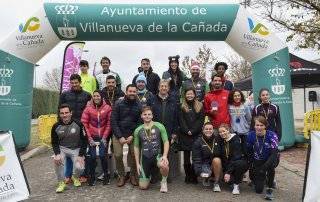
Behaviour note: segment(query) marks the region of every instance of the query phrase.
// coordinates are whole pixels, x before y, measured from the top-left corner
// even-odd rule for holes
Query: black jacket
[[[280,115],[280,110],[278,105],[272,103],[268,103],[262,104],[263,103],[256,105],[252,111],[252,115],[251,130],[254,130],[254,117],[261,116],[267,116],[268,125],[267,130],[270,130],[276,133],[280,143],[282,136],[282,127]]]
[[[155,100],[155,95],[151,92],[147,90],[144,94],[139,94],[138,92],[137,96],[139,101],[142,106],[151,106],[153,102],[154,98]]]
[[[176,100],[170,96],[166,97],[168,98],[164,100],[157,95],[153,101],[151,105],[151,106],[153,113],[153,120],[161,123],[165,126],[168,136],[169,139],[171,139],[171,135],[174,134],[178,134],[179,129],[178,116],[178,106]]]
[[[71,120],[68,124],[65,124],[61,121],[59,121],[52,126],[51,133],[51,142],[54,153],[56,155],[60,154],[60,141],[63,141],[59,136],[57,133],[57,128],[60,126],[67,126],[67,127],[72,125],[77,126],[77,130],[79,137],[80,135],[79,141],[80,142],[76,143],[72,140],[71,141],[72,142],[71,144],[77,148],[80,148],[79,152],[79,156],[83,156],[85,153],[87,146],[87,139],[84,126],[83,125],[81,122],[75,120]],[[65,141],[71,142],[70,141],[70,140],[71,139]],[[63,132],[65,131],[60,131]]]
[[[243,144],[241,144],[241,140],[239,136],[234,134],[233,133],[234,136],[227,142],[223,140],[219,141],[221,145],[220,144],[221,152],[221,157],[223,168],[226,173],[230,174],[233,172],[234,168],[234,162],[240,160],[246,160],[246,154]]]
[[[59,104],[59,105],[63,104],[67,104],[70,105],[72,112],[72,118],[78,121],[82,120],[81,119],[82,113],[84,110],[87,104],[87,102],[91,100],[91,95],[87,92],[81,89],[80,91],[75,91],[71,90],[64,92],[60,95]]]
[[[158,89],[160,80],[160,77],[155,73],[154,73],[152,68],[150,66],[150,68],[148,72],[144,72],[147,80],[147,84],[146,86],[147,90],[151,92],[155,95],[158,93]],[[138,73],[133,79],[132,83],[135,85],[136,85],[136,80],[139,75]]]
[[[114,91],[114,93],[108,93],[107,87],[106,87],[104,88],[103,88],[101,92],[102,92],[102,95],[105,101],[108,105],[113,106],[117,100],[121,97],[124,97],[125,95],[125,94],[121,89],[117,88]]]
[[[141,104],[136,100],[132,100],[134,101],[129,100],[125,97],[126,98],[117,101],[114,106],[112,111],[111,118],[111,124],[113,132],[116,138],[127,137],[132,136],[134,131],[141,123],[140,114],[141,116],[141,108],[142,110]]]
[[[179,135],[180,149],[184,151],[190,151],[192,150],[192,146],[195,141],[199,136],[201,132],[204,121],[204,111],[203,107],[198,114],[192,106],[189,107],[190,111],[186,112],[180,106],[179,115],[180,134]],[[192,136],[188,135],[188,131],[191,131],[192,135]]]
[[[192,155],[193,167],[197,175],[200,175],[202,171],[202,165],[206,164],[211,165],[212,161],[214,157],[220,157],[221,151],[221,147],[220,149],[221,144],[219,144],[219,137],[212,136],[209,140],[207,139],[202,135],[200,135],[193,145],[192,150]],[[210,148],[208,146],[209,144]],[[212,148],[213,145],[213,150]]]

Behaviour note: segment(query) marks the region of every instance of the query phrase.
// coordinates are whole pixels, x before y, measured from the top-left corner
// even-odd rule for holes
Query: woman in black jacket
[[[214,136],[214,129],[212,123],[208,122],[204,124],[202,131],[202,135],[197,139],[193,145],[192,151],[192,155],[193,167],[196,175],[203,177],[203,186],[210,186],[209,178],[211,175],[214,176],[214,186],[213,191],[221,191],[218,183],[220,178],[220,174],[222,170],[221,161],[220,157],[221,151],[219,142],[220,140],[219,136]]]
[[[180,134],[179,138],[180,144],[180,148],[184,153],[184,168],[186,177],[185,178],[185,183],[197,183],[197,178],[193,171],[191,163],[190,154],[192,150],[192,146],[198,136],[201,132],[204,120],[204,111],[202,103],[196,99],[196,91],[192,88],[188,88],[184,93],[184,98],[181,105],[179,112],[179,116]]]
[[[248,167],[244,148],[241,142],[241,138],[237,135],[233,133],[230,133],[230,129],[229,125],[225,124],[221,124],[219,127],[219,134],[222,139],[220,143],[222,152],[221,157],[224,175],[224,181],[229,184],[233,184],[233,189],[232,193],[235,195],[240,195],[239,185],[242,179],[245,172],[247,171]]]

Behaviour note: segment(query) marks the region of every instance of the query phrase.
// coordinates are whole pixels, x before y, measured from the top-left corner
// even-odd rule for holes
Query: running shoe
[[[168,189],[167,186],[167,182],[165,181],[161,181],[161,185],[160,192],[163,193],[167,193]]]
[[[273,200],[274,199],[273,192],[272,188],[267,188],[266,191],[265,199],[268,200]]]
[[[238,184],[234,184],[233,187],[233,189],[232,194],[235,195],[240,195],[240,191],[239,186]]]
[[[213,192],[221,192],[221,191],[220,187],[218,183],[214,183],[213,190]]]
[[[66,183],[63,181],[61,181],[61,183],[60,181],[56,190],[56,193],[61,193],[65,190],[66,186]]]
[[[81,185],[81,181],[80,183],[79,178],[77,178],[73,176],[72,175],[73,185],[76,187],[80,187]]]

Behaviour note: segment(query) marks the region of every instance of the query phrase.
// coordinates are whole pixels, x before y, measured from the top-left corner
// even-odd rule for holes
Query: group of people
[[[59,120],[52,128],[51,135],[54,154],[54,164],[59,184],[56,192],[63,192],[68,183],[73,182],[73,186],[79,186],[86,181],[92,187],[96,182],[96,159],[100,159],[103,175],[103,185],[110,184],[110,173],[108,163],[108,152],[110,147],[114,157],[118,176],[117,186],[122,187],[129,180],[132,185],[137,186],[141,189],[147,189],[153,183],[160,181],[161,186],[160,192],[168,192],[167,184],[174,179],[173,166],[175,162],[174,157],[178,151],[183,151],[183,162],[185,174],[185,182],[195,184],[202,178],[203,186],[210,186],[213,181],[213,192],[221,192],[220,183],[224,182],[232,186],[232,193],[236,195],[240,193],[239,185],[248,171],[250,180],[257,193],[262,193],[266,184],[266,199],[272,199],[275,182],[275,169],[279,162],[278,144],[281,139],[281,124],[279,107],[270,102],[269,89],[261,89],[258,96],[260,104],[254,106],[251,94],[247,100],[241,90],[233,88],[232,82],[226,79],[225,75],[228,65],[223,62],[215,63],[215,71],[209,82],[200,77],[200,67],[198,63],[193,61],[190,68],[191,78],[187,78],[179,67],[179,56],[169,56],[169,69],[164,72],[161,79],[153,70],[149,58],[144,58],[132,83],[126,86],[125,93],[121,89],[121,80],[118,74],[110,69],[111,62],[109,58],[103,57],[100,62],[102,71],[94,77],[88,74],[89,63],[83,59],[80,63],[81,74],[72,74],[70,78],[71,89],[61,94],[59,104]],[[128,145],[127,163],[130,168],[130,175],[126,176],[123,158],[123,145]]]

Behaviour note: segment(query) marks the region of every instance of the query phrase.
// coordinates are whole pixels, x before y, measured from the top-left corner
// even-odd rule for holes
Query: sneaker
[[[103,173],[97,177],[97,179],[103,181],[104,179],[104,173]]]
[[[79,178],[77,178],[73,176],[72,175],[73,185],[76,187],[80,187],[81,185],[81,181],[80,183]]]
[[[273,192],[272,188],[267,188],[266,191],[265,199],[268,200],[273,200],[274,199]]]
[[[135,176],[130,176],[130,183],[134,186],[138,186],[138,184],[137,180]]]
[[[161,184],[160,192],[163,193],[167,193],[168,189],[167,188],[167,182],[166,181],[162,181]]]
[[[66,185],[67,184],[71,184],[72,182],[72,181],[71,177],[66,177],[64,181]]]
[[[233,189],[232,194],[235,195],[240,195],[239,185],[238,184],[234,184],[233,187]]]
[[[95,179],[90,177],[88,180],[88,185],[91,186],[95,186]]]
[[[220,187],[218,183],[214,183],[213,192],[221,192],[221,191]]]
[[[80,182],[82,183],[86,183],[88,181],[87,177],[83,176],[82,175],[79,179]]]
[[[121,176],[121,177],[118,178],[117,186],[120,187],[124,186],[125,184],[125,178]]]
[[[208,178],[203,178],[203,179],[202,183],[204,187],[209,187],[210,186],[210,182]]]
[[[56,193],[61,193],[65,190],[66,186],[66,183],[63,181],[61,181],[61,183],[60,181],[56,190]]]

